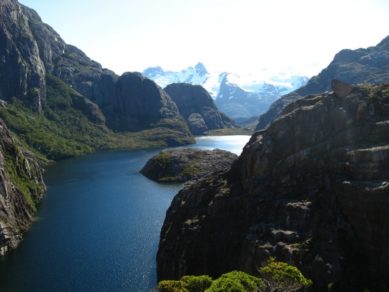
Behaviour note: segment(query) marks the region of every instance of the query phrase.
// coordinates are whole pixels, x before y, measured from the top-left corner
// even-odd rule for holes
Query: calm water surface
[[[42,202],[35,222],[18,249],[6,257],[0,259],[0,291],[148,291],[156,285],[156,266],[155,259],[158,246],[159,234],[166,212],[172,199],[181,187],[181,184],[170,185],[154,183],[138,173],[149,158],[158,152],[157,150],[109,152],[99,153],[78,158],[61,161],[48,168],[45,174],[45,181],[48,187],[48,193]],[[223,136],[219,137],[197,137],[197,144],[189,147],[205,149],[221,148],[239,154],[250,136]]]

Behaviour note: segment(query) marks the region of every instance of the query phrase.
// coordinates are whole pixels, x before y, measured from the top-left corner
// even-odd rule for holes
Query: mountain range
[[[389,83],[389,36],[374,48],[340,51],[329,66],[303,86],[274,103],[260,126],[231,167],[211,170],[204,177],[188,182],[174,198],[167,212],[161,232],[157,260],[158,279],[177,279],[186,274],[217,277],[226,272],[237,269],[254,274],[262,264],[273,257],[296,266],[313,281],[312,291],[389,291]],[[128,72],[118,76],[91,59],[76,47],[66,44],[51,27],[43,23],[37,13],[13,0],[1,0],[0,6],[0,256],[18,245],[30,224],[45,190],[42,165],[48,159],[60,159],[99,150],[118,148],[139,148],[186,144],[193,142],[193,135],[214,128],[233,127],[232,121],[217,109],[211,96],[205,89],[207,82],[217,79],[213,98],[233,100],[236,93],[250,89],[234,82],[232,74],[212,75],[200,64],[174,84],[160,86],[140,73]],[[264,88],[275,96],[283,93],[283,85],[270,83],[274,87],[254,82],[249,86],[255,93]],[[299,84],[291,80],[289,89]]]
[[[266,76],[256,76],[253,74],[245,76],[226,72],[212,72],[211,74],[201,62],[192,67],[189,67],[180,71],[174,71],[164,70],[160,67],[151,67],[144,70],[143,74],[154,81],[161,86],[164,87],[170,84],[179,82],[197,85],[202,85],[211,95],[215,100],[217,107],[224,113],[238,122],[240,122],[254,116],[258,116],[267,110],[271,103],[281,96],[306,84],[308,77],[295,75],[291,73],[280,73],[270,77]]]

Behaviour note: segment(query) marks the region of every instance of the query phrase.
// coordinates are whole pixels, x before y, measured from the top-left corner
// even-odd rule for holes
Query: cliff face
[[[41,111],[46,98],[45,67],[39,55],[39,49],[30,27],[28,16],[24,13],[22,8],[16,1],[10,0],[5,0],[0,2],[0,14],[1,16],[0,23],[0,99],[7,100],[14,96],[25,97],[33,109]]]
[[[179,113],[177,107],[170,97],[158,86],[151,80],[142,76],[140,73],[125,73],[117,80],[116,89],[113,111],[117,117],[115,128],[123,130],[139,130],[156,126],[158,122],[164,119],[179,120],[183,120]]]
[[[42,170],[37,161],[32,154],[24,150],[17,145],[3,122],[0,119],[0,255],[4,255],[7,251],[16,247],[21,240],[23,234],[28,228],[31,223],[32,217],[36,210],[36,205],[42,197],[45,190],[45,186],[42,179]]]
[[[233,126],[232,120],[218,110],[211,96],[202,86],[183,83],[177,83],[166,86],[165,90],[177,105],[180,112],[187,122],[193,135],[200,135],[209,130],[220,129]]]
[[[32,36],[38,47],[39,52],[39,56],[43,63],[47,72],[59,78],[83,95],[99,105],[107,113],[109,109],[105,107],[112,102],[112,98],[114,95],[114,87],[117,77],[113,72],[103,68],[100,64],[92,60],[83,52],[74,46],[66,44],[59,34],[52,28],[43,22],[37,13],[33,10],[25,6],[21,5],[20,13],[24,15],[28,22],[28,26],[31,31]],[[18,25],[13,30],[19,30]]]
[[[335,79],[339,79],[351,84],[366,83],[389,83],[389,36],[380,42],[377,46],[364,49],[351,50],[347,49],[343,50],[336,54],[333,60],[328,67],[321,71],[318,75],[311,78],[306,85],[293,92],[282,97],[273,103],[267,112],[260,116],[257,130],[263,129],[269,125],[272,121],[279,117],[283,110],[287,105],[304,96],[311,94],[315,94],[326,91],[331,90],[331,80]]]
[[[218,275],[229,270],[238,269],[253,273],[270,255],[297,266],[314,281],[316,289],[327,289],[328,283],[333,283],[335,288],[353,291],[366,287],[377,291],[386,291],[389,286],[389,220],[387,215],[389,210],[389,175],[387,171],[389,164],[389,85],[351,87],[340,82],[334,82],[334,93],[308,96],[291,104],[284,110],[283,115],[265,130],[255,133],[230,171],[218,174],[185,187],[174,199],[164,222],[157,259],[159,279],[177,278],[185,274],[203,274]]]

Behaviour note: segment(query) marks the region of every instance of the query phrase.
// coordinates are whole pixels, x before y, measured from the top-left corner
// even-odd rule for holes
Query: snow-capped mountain
[[[153,80],[162,87],[165,87],[170,84],[175,83],[189,83],[198,85],[202,85],[209,79],[210,75],[205,67],[202,63],[198,63],[193,67],[189,67],[186,69],[179,71],[164,71],[160,66],[154,67],[150,67],[143,71],[143,75]]]
[[[275,100],[284,95],[306,84],[309,78],[300,76],[291,76],[287,78],[284,76],[273,77],[270,81],[262,81],[242,82],[234,76],[230,74],[224,74],[219,89],[215,102],[219,109],[220,110],[235,120],[237,123],[242,122],[253,116],[258,116],[266,111]]]
[[[271,103],[281,96],[290,92],[306,84],[308,77],[296,75],[291,73],[277,73],[271,76],[264,70],[257,74],[251,74],[241,75],[225,72],[212,72],[211,74],[201,62],[193,66],[180,71],[166,71],[159,67],[150,67],[143,71],[143,75],[153,80],[163,88],[172,83],[187,83],[201,85],[211,94],[220,110],[238,121],[259,115],[267,110]]]

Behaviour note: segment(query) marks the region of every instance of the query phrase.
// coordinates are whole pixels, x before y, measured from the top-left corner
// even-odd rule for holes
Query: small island
[[[183,149],[178,150],[162,151],[150,159],[140,172],[145,176],[152,180],[159,182],[184,182],[202,177],[212,172],[225,170],[231,167],[232,163],[237,159],[237,155],[227,151],[217,149],[213,150]]]

